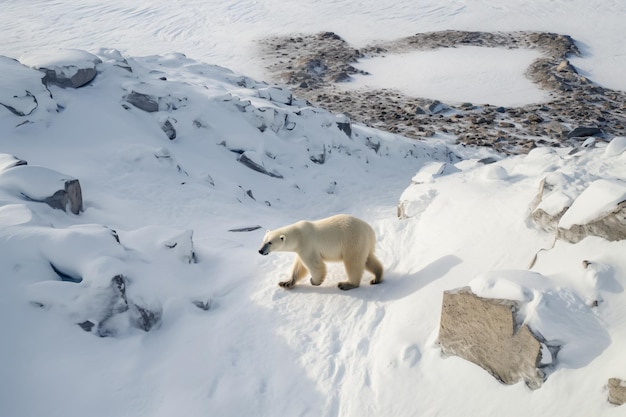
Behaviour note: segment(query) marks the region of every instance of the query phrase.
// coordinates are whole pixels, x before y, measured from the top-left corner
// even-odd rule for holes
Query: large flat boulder
[[[442,350],[445,354],[458,356],[474,363],[483,368],[498,380],[505,384],[514,384],[523,380],[530,389],[538,389],[544,381],[545,375],[538,367],[541,361],[541,344],[526,325],[516,328],[513,312],[519,307],[516,301],[498,299],[482,298],[474,294],[469,287],[444,292],[439,335],[439,341]]]
[[[96,65],[102,62],[97,56],[85,51],[73,49],[61,49],[55,50],[51,50],[35,51],[27,53],[21,56],[19,60],[22,64],[40,71],[45,74],[43,81],[48,85],[52,84],[63,87],[79,88],[91,82],[97,75]]]

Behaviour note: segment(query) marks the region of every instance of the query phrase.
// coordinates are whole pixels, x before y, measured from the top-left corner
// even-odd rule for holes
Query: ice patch
[[[523,75],[532,62],[541,56],[540,52],[524,49],[516,50],[468,46],[457,48],[445,48],[432,51],[419,51],[373,58],[361,61],[355,66],[371,75],[356,75],[354,83],[347,83],[345,88],[356,88],[395,89],[411,96],[436,99],[444,101],[481,103],[504,106],[519,106],[548,100],[548,94],[540,89]]]

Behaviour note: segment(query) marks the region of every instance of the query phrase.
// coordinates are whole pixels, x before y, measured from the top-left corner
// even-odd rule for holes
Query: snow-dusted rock
[[[622,136],[617,136],[612,139],[609,143],[605,149],[604,156],[609,157],[618,156],[622,154],[626,151],[626,137]]]
[[[169,118],[164,120],[161,124],[161,128],[166,135],[170,140],[172,140],[176,139],[177,134],[171,119],[170,120]]]
[[[20,165],[0,172],[0,188],[12,193],[17,197],[25,198],[32,201],[43,202],[54,208],[72,212],[74,214],[79,214],[83,208],[82,193],[79,181],[75,178],[44,167],[25,165]]]
[[[578,197],[560,219],[558,225],[559,229],[558,234],[559,238],[575,243],[590,235],[598,236],[613,241],[626,239],[626,182],[615,179],[600,179],[590,184]]]
[[[544,383],[545,374],[537,367],[541,360],[541,344],[526,325],[517,328],[514,313],[520,306],[514,301],[482,298],[475,295],[468,287],[444,292],[439,333],[439,342],[444,353],[461,357],[474,363],[486,370],[497,379],[506,384],[514,384],[522,380],[532,389],[537,389]]]
[[[293,100],[293,96],[290,90],[286,88],[276,87],[268,87],[264,88],[260,88],[258,91],[260,99],[261,98],[267,99],[279,103],[284,104],[291,105]]]
[[[49,111],[56,111],[56,105],[50,93],[42,81],[43,76],[40,72],[25,66],[13,59],[2,56],[0,56],[0,93],[0,105],[16,116],[30,116],[37,108],[42,108]]]
[[[347,115],[341,114],[336,116],[336,118],[335,122],[338,128],[343,132],[349,137],[351,137],[352,133],[352,128],[350,119]]]
[[[576,243],[588,236],[597,236],[613,241],[626,239],[626,182],[616,179],[599,179],[590,184],[574,200],[566,190],[561,189],[563,180],[558,174],[551,177],[542,179],[538,192],[530,206],[530,219],[546,231],[557,231],[557,237],[572,243]]]
[[[27,161],[22,160],[12,155],[8,154],[0,153],[0,172],[4,171],[5,170],[16,166],[27,165]]]
[[[626,381],[618,378],[610,378],[607,385],[609,390],[608,397],[608,401],[612,404],[617,405],[621,405],[626,404]]]
[[[540,368],[547,374],[556,368],[580,368],[589,364],[610,345],[611,340],[605,326],[578,291],[563,287],[549,277],[539,273],[523,270],[505,270],[489,272],[478,276],[468,283],[472,292],[481,298],[503,298],[516,302],[518,308],[515,314],[516,325],[525,324],[532,332],[550,351],[552,357],[541,361],[549,364],[548,368]]]
[[[39,70],[45,73],[44,82],[47,84],[52,84],[64,87],[79,88],[91,82],[97,75],[96,65],[102,62],[97,56],[85,51],[73,49],[60,49],[32,52],[26,53],[19,58],[20,62],[25,65]]]
[[[140,109],[150,113],[159,111],[159,98],[152,95],[140,92],[133,90],[131,90],[124,98],[127,102]]]
[[[187,230],[179,234],[170,238],[163,242],[164,246],[169,249],[175,250],[179,258],[184,262],[189,264],[198,262],[195,254],[193,240],[193,230]]]
[[[237,160],[245,166],[253,170],[258,172],[269,176],[275,178],[284,178],[281,174],[275,171],[270,171],[265,168],[262,164],[257,161],[262,159],[258,153],[253,151],[247,151],[242,153]]]
[[[414,184],[431,183],[438,177],[450,174],[456,172],[461,171],[453,165],[449,163],[437,161],[429,161],[424,164],[416,174],[412,177],[411,182]]]

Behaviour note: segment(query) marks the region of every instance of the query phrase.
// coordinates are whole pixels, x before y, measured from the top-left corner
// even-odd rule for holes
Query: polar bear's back
[[[362,257],[374,251],[376,240],[374,231],[370,225],[364,221],[355,217],[344,214],[339,214],[330,217],[315,221],[309,222],[303,222],[302,228],[306,235],[311,236],[316,236],[317,241],[316,245],[325,260],[342,260],[345,256],[354,257]],[[305,230],[310,227],[312,233],[307,233]]]

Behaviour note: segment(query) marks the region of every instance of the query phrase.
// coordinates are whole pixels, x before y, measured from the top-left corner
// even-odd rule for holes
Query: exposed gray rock
[[[518,307],[515,301],[482,298],[474,295],[468,287],[444,292],[439,335],[439,342],[444,353],[448,355],[455,355],[477,364],[503,383],[514,384],[523,380],[530,389],[538,389],[544,381],[546,375],[537,367],[541,362],[541,344],[525,324],[517,329],[514,314]]]
[[[276,172],[271,172],[267,170],[261,165],[250,158],[246,151],[239,156],[237,160],[244,165],[249,168],[260,173],[267,175],[274,178],[283,178],[283,176]]]
[[[159,98],[154,96],[134,91],[132,91],[124,97],[127,102],[138,108],[147,112],[157,112],[159,109]]]
[[[144,306],[140,306],[136,304],[131,304],[130,310],[131,314],[131,324],[135,327],[147,332],[154,328],[156,328],[160,325],[162,317],[162,308],[159,306],[154,306],[149,308]]]
[[[72,212],[74,214],[78,214],[82,211],[83,207],[82,193],[79,181],[72,177],[47,168],[27,165],[18,165],[0,172],[0,188],[3,188],[19,197],[32,201],[43,202],[54,208]]]
[[[626,404],[626,381],[618,378],[611,378],[608,382],[608,391],[609,389],[608,397],[608,401],[612,404],[617,405],[621,405]]]
[[[95,334],[101,337],[115,336],[117,332],[114,320],[116,316],[129,310],[129,304],[126,293],[127,279],[124,275],[119,274],[113,277],[109,286],[100,290],[99,298],[103,304],[98,308],[100,315],[89,321],[95,324]],[[78,324],[86,331],[91,331],[94,326],[91,326],[87,323],[83,322]]]
[[[166,120],[161,124],[161,128],[170,140],[172,140],[176,139],[177,134],[175,129],[169,118]]]
[[[64,210],[68,210],[74,214],[79,214],[83,209],[82,190],[79,182],[76,178],[65,182],[64,189],[57,191],[51,196],[44,199],[43,202],[44,202],[53,208]]]
[[[239,228],[230,229],[227,231],[232,232],[248,232],[257,230],[261,228],[261,226],[260,225],[256,225],[254,226],[245,227]]]
[[[336,119],[336,123],[337,127],[349,137],[351,137],[352,133],[352,129],[350,119],[347,115],[343,114],[339,115],[338,115]]]
[[[567,134],[567,138],[577,138],[593,136],[598,135],[603,133],[602,130],[596,127],[591,127],[579,126],[574,129]]]
[[[48,85],[52,84],[62,87],[78,88],[88,84],[95,78],[97,74],[96,65],[102,62],[98,57],[85,51],[75,50],[60,50],[56,51],[34,52],[23,55],[20,60],[23,64],[39,70],[45,74],[43,81]]]

